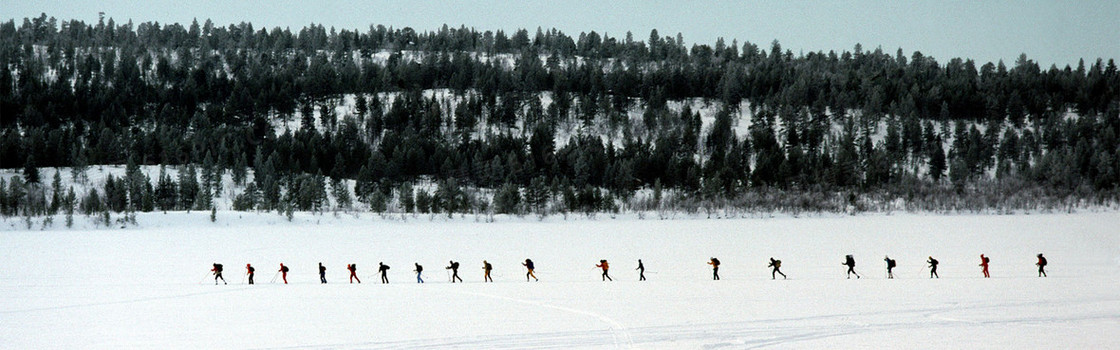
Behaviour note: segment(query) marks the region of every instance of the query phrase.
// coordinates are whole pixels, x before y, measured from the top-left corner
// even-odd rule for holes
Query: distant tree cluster
[[[654,29],[647,40],[611,37],[592,32],[573,37],[556,30],[482,32],[462,27],[423,32],[374,26],[363,32],[312,25],[299,30],[255,28],[251,25],[178,24],[60,21],[44,16],[0,25],[0,168],[23,168],[25,179],[9,181],[2,202],[33,201],[28,189],[39,182],[38,167],[73,167],[76,176],[94,164],[180,165],[180,179],[110,178],[89,210],[206,210],[221,190],[212,179],[229,170],[240,185],[251,168],[254,176],[233,204],[241,210],[323,210],[328,197],[348,206],[356,201],[382,212],[391,197],[428,211],[522,213],[552,207],[588,212],[615,210],[639,189],[674,190],[693,200],[742,202],[745,193],[765,189],[811,193],[885,192],[914,198],[951,185],[957,196],[967,196],[974,185],[990,181],[1014,182],[1058,196],[1114,195],[1120,180],[1120,75],[1113,60],[1042,69],[1023,54],[1011,66],[954,59],[942,64],[919,53],[890,55],[877,49],[795,55],[774,41],[767,50],[745,42],[686,45],[680,35],[663,37]],[[423,178],[439,183],[441,191],[402,196],[401,187]],[[689,101],[711,102],[715,119],[705,126]],[[467,193],[474,189],[493,191],[493,203]],[[734,132],[743,115],[749,116],[749,133]],[[276,128],[280,123],[297,123],[299,128]],[[452,93],[433,97],[433,89]]]

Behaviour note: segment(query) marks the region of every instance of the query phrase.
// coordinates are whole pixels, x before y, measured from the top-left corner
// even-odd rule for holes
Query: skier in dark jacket
[[[929,263],[930,271],[930,278],[935,278],[933,277],[939,278],[939,276],[937,272],[937,267],[939,263],[938,260],[934,259],[931,255],[926,262]]]
[[[713,280],[720,280],[718,273],[720,262],[717,258],[713,257],[709,259],[711,260],[706,264],[712,265],[713,269]]]
[[[982,267],[982,272],[984,276],[984,278],[990,278],[989,269],[989,265],[990,259],[983,254],[980,255],[981,259],[981,263],[982,264],[978,265]]]
[[[492,265],[485,260],[483,261],[484,265],[483,267],[484,273],[484,282],[493,282],[492,278],[491,277]]]
[[[595,265],[603,270],[602,276],[602,280],[604,281],[609,280],[613,281],[613,280],[608,274],[609,265],[607,261],[608,260],[600,260],[600,264]]]
[[[424,283],[424,282],[421,277],[422,271],[423,271],[423,267],[417,263],[413,263],[415,264],[415,268],[414,272],[418,273],[417,274],[417,279],[418,283]]]
[[[534,264],[531,259],[526,258],[524,263],[523,264],[527,269],[527,270],[526,278],[528,282],[531,276],[534,280],[539,281],[535,275],[534,272]]]
[[[1042,256],[1044,255],[1040,253],[1037,255],[1038,261],[1036,264],[1038,267],[1038,271],[1039,277],[1047,277],[1046,273],[1044,269],[1047,264],[1047,261],[1045,257]]]
[[[387,276],[387,271],[390,267],[386,265],[381,262],[379,262],[379,271],[381,275],[381,279],[383,284],[385,284],[389,283]]]
[[[768,267],[772,267],[772,279],[776,279],[775,273],[776,274],[781,274],[785,280],[788,277],[785,275],[780,270],[781,262],[780,260],[776,260],[772,257],[771,256],[770,261]]]
[[[894,278],[893,274],[893,270],[896,266],[896,260],[892,259],[885,255],[884,260],[886,263],[887,267],[888,279],[892,279]]]
[[[351,285],[356,279],[360,285],[361,281],[356,274],[356,264],[348,264],[347,269],[349,270],[350,274],[350,281]]]
[[[326,268],[320,261],[319,266],[319,275],[321,280],[321,284],[326,284],[327,282],[325,276]]]
[[[254,284],[255,268],[252,267],[251,264],[247,264],[246,266],[248,278],[248,284]]]
[[[223,264],[214,263],[213,266],[212,270],[211,270],[215,276],[215,285],[219,284],[217,283],[218,279],[222,280],[223,284],[227,284],[222,275],[223,268]]]
[[[640,281],[645,281],[646,279],[644,276],[644,272],[645,268],[643,264],[641,259],[638,259],[639,266],[635,269],[640,272]]]
[[[449,261],[449,265],[445,269],[451,270],[452,274],[451,281],[453,284],[457,278],[460,282],[462,282],[461,278],[458,275],[457,271],[459,267],[459,262]]]
[[[285,264],[281,263],[280,264],[280,269],[277,271],[281,272],[284,284],[288,284],[288,282],[286,279],[287,272],[289,271],[289,268],[283,265]]]
[[[854,257],[851,255],[846,255],[845,260],[845,262],[841,264],[847,266],[848,266],[847,277],[849,280],[852,274],[856,275],[857,279],[859,279],[860,275],[854,271],[855,261],[854,262]]]

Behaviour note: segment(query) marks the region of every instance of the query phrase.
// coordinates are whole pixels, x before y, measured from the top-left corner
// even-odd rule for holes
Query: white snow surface
[[[368,214],[322,215],[296,213],[292,221],[272,213],[219,212],[214,223],[207,212],[139,213],[137,226],[98,227],[79,215],[72,230],[63,228],[59,216],[52,227],[26,229],[22,217],[0,220],[0,347],[7,349],[232,348],[362,349],[401,348],[958,348],[1120,348],[1120,212],[1013,215],[928,215],[924,214],[723,219],[642,220],[636,217],[586,219],[498,217],[494,223],[479,222],[471,216],[384,218]],[[863,278],[847,280],[841,263],[845,254],[854,254]],[[448,284],[445,267],[450,258],[461,262],[462,283]],[[215,285],[208,271],[212,262],[224,263],[228,285]],[[768,257],[780,259],[788,280],[770,280]],[[930,279],[923,263],[929,255],[941,260],[940,279]],[[528,257],[536,263],[539,282],[526,282],[521,262]],[[613,282],[602,282],[595,265],[601,258],[611,261]],[[1049,278],[1036,277],[1035,254],[1049,257]],[[269,283],[281,262],[291,267],[287,284]],[[885,279],[884,254],[899,260],[895,280]],[[992,258],[991,279],[983,279],[978,266],[981,252]],[[347,263],[357,263],[362,284],[347,284]],[[494,264],[494,283],[481,283],[484,258]],[[257,267],[256,285],[242,284],[246,262]],[[379,261],[392,266],[384,286],[374,274]],[[721,281],[712,281],[708,258],[719,257]],[[413,262],[424,265],[426,284],[416,284]],[[320,285],[316,271],[319,261],[326,265],[329,284]],[[639,282],[635,268],[640,257],[646,265],[648,281]]]

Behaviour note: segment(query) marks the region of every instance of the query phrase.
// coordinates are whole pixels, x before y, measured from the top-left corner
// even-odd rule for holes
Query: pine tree
[[[401,185],[398,189],[398,194],[399,202],[403,209],[405,213],[413,213],[416,206],[416,197],[414,197],[414,193],[413,188],[411,184],[406,182]]]
[[[520,214],[519,207],[521,203],[521,196],[519,190],[514,184],[506,183],[494,194],[494,203],[495,211],[499,214]]]
[[[39,171],[37,167],[37,163],[34,155],[28,155],[25,164],[23,172],[24,181],[27,183],[38,183],[40,179]]]
[[[48,215],[54,215],[58,213],[62,204],[62,200],[64,196],[63,190],[62,188],[60,171],[56,167],[56,171],[53,177],[51,188],[52,188],[52,193],[50,206],[48,211]]]
[[[199,185],[197,181],[197,175],[193,165],[188,165],[185,171],[180,170],[178,183],[179,189],[179,193],[178,197],[179,201],[179,208],[189,211],[195,208],[195,201],[198,195],[199,189]]]

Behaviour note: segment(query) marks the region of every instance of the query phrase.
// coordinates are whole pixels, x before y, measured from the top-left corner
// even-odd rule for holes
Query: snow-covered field
[[[90,228],[85,217],[75,219],[80,228],[27,229],[17,217],[0,223],[0,347],[7,349],[82,348],[598,348],[1120,348],[1120,212],[1008,216],[879,215],[717,220],[572,219],[499,218],[495,223],[479,223],[471,218],[388,220],[366,216],[296,215],[292,222],[274,214],[219,212],[216,224],[209,221],[209,212],[139,214],[139,228]],[[841,263],[845,254],[855,254],[862,279],[847,280]],[[462,262],[461,274],[466,283],[448,284],[445,267],[449,259]],[[212,262],[224,263],[229,284],[215,286],[208,273]],[[789,280],[770,280],[768,257],[780,258]],[[281,262],[292,268],[288,285],[268,283]],[[922,262],[931,255],[941,261],[940,279],[930,280]],[[1048,278],[1036,278],[1035,256],[1044,252],[1050,261]],[[608,258],[615,282],[601,282],[595,263]],[[522,259],[535,261],[540,282],[525,282]],[[885,280],[884,254],[898,259],[897,279]],[[379,284],[373,273],[381,260],[391,266],[388,285]],[[991,279],[982,279],[978,265],[981,252],[992,257]],[[357,263],[363,284],[346,284],[347,263]],[[242,284],[245,263],[256,266],[258,286]],[[720,257],[722,281],[712,281],[707,259]],[[493,263],[495,283],[481,283],[483,259]],[[427,283],[418,286],[411,271],[416,261],[424,266]],[[328,266],[328,285],[320,285],[315,272],[319,261]],[[636,268],[639,257],[646,264],[648,281],[639,283]]]

